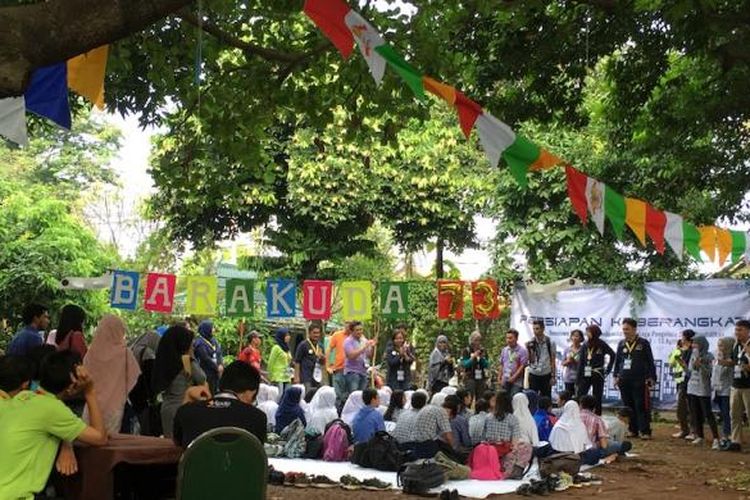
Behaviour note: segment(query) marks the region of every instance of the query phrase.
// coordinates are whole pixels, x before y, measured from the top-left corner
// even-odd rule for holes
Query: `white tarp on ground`
[[[523,289],[516,289],[513,295],[511,317],[511,326],[520,332],[522,341],[528,341],[532,334],[531,323],[533,319],[543,319],[547,332],[556,342],[560,360],[571,329],[583,329],[593,322],[601,327],[605,339],[614,349],[622,338],[620,325],[622,318],[629,317],[637,318],[639,334],[650,341],[656,362],[659,384],[653,395],[658,406],[668,407],[675,401],[675,388],[665,362],[683,330],[690,329],[708,338],[714,353],[717,338],[733,335],[734,323],[741,318],[750,318],[750,280],[706,280],[681,282],[656,282],[647,284],[645,302],[641,303],[625,290],[600,286],[583,286],[551,294],[535,294]],[[620,396],[613,387],[611,377],[605,391],[605,399],[616,399]],[[558,377],[558,390],[562,390],[562,377]]]

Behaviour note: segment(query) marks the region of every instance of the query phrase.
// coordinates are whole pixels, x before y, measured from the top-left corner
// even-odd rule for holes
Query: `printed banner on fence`
[[[226,305],[226,315],[232,317],[248,317],[254,315],[254,298],[255,282],[251,280],[235,279],[228,279],[226,282],[225,301]]]
[[[326,320],[330,319],[331,315],[333,288],[333,281],[311,280],[307,280],[303,282],[303,317],[309,320]]]
[[[342,317],[344,321],[362,321],[372,319],[372,286],[370,281],[355,281],[353,282],[341,282]]]
[[[408,283],[402,282],[382,282],[380,285],[380,305],[382,318],[387,319],[403,319],[408,318],[409,308],[409,290]]]
[[[584,330],[589,324],[596,324],[601,328],[604,340],[614,349],[623,337],[620,324],[623,318],[632,317],[638,321],[638,334],[651,343],[657,370],[658,382],[651,395],[659,408],[672,408],[676,401],[676,386],[666,361],[670,352],[674,349],[683,329],[690,329],[708,338],[711,351],[715,353],[717,338],[725,336],[733,336],[735,321],[750,317],[750,281],[734,280],[707,280],[699,281],[650,283],[646,285],[646,300],[642,304],[625,290],[594,286],[587,286],[550,294],[536,294],[520,288],[514,291],[511,310],[511,326],[519,331],[524,343],[532,337],[532,319],[543,319],[546,332],[557,344],[557,360],[561,360],[571,330],[577,329]],[[605,399],[619,400],[619,394],[610,375],[605,384]],[[558,375],[558,390],[562,390],[562,376]]]
[[[282,279],[272,279],[267,282],[266,296],[267,302],[267,318],[287,318],[296,316],[296,284],[294,280]]]
[[[110,307],[125,310],[135,310],[137,306],[140,273],[132,272],[117,270],[113,273],[112,286],[110,296]]]
[[[146,287],[144,297],[144,309],[148,311],[166,313],[171,313],[174,305],[174,299],[176,276],[170,274],[148,273],[146,281]]]
[[[438,319],[457,320],[463,319],[464,299],[464,282],[457,280],[438,280],[437,311]]]
[[[500,313],[498,294],[498,286],[496,281],[491,279],[483,279],[481,280],[472,282],[472,291],[473,317],[478,320],[489,319],[495,319],[499,317]]]
[[[186,277],[186,292],[185,313],[190,315],[209,316],[216,313],[218,294],[218,279],[213,276],[194,276],[190,277]]]

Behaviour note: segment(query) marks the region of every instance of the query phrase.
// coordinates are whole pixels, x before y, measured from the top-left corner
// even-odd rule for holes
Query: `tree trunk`
[[[437,279],[444,279],[444,241],[442,237],[438,236],[436,246],[436,275]]]
[[[21,95],[26,88],[31,70],[36,68],[63,61],[103,45],[111,43],[143,29],[190,4],[194,0],[49,0],[33,4],[0,8],[0,98]]]

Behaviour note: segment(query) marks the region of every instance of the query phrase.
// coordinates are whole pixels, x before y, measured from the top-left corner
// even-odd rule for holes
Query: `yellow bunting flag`
[[[104,109],[104,82],[106,67],[108,56],[108,44],[75,57],[67,61],[68,81],[68,85],[70,89],[90,100],[100,110]]]
[[[722,228],[716,228],[716,233],[717,245],[719,257],[719,265],[723,266],[729,256],[732,252],[732,243],[733,245],[732,235],[730,231]]]
[[[423,87],[429,92],[446,101],[451,106],[455,105],[456,101],[456,93],[455,88],[437,81],[427,76],[423,76]]]
[[[700,226],[698,230],[700,234],[700,238],[699,245],[701,249],[708,257],[712,263],[716,257],[716,230],[715,226]]]
[[[368,320],[372,318],[372,284],[368,281],[354,281],[352,282],[342,282],[340,291],[342,300],[342,316],[344,321],[359,320]]]
[[[646,246],[646,203],[641,200],[626,197],[626,217],[625,221],[636,236],[640,242],[642,246]]]
[[[212,315],[216,313],[218,294],[218,281],[216,277],[210,276],[202,276],[198,277],[186,277],[187,285],[186,290],[185,313],[195,315]]]
[[[549,169],[558,165],[563,162],[560,158],[552,154],[545,149],[541,147],[539,156],[529,167],[529,171],[541,171]]]

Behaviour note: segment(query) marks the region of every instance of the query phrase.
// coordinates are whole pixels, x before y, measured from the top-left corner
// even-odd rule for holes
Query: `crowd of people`
[[[0,462],[0,498],[31,498],[45,488],[52,469],[65,476],[77,472],[73,441],[100,447],[112,433],[139,433],[167,437],[183,448],[209,429],[226,426],[245,428],[262,443],[275,442],[294,428],[322,437],[336,424],[350,432],[352,445],[362,445],[387,432],[406,456],[466,464],[477,447],[490,443],[498,453],[504,478],[521,478],[532,458],[559,452],[577,454],[585,465],[612,461],[632,448],[632,438],[651,439],[650,390],[657,378],[650,342],[638,335],[635,319],[622,320],[622,339],[613,351],[596,325],[573,331],[559,361],[558,349],[540,321],[533,322],[533,338],[522,346],[517,330],[509,330],[494,373],[480,333],[473,332],[465,349],[453,350],[446,335],[437,336],[421,389],[417,384],[416,353],[405,326],[396,327],[382,352],[383,378],[376,367],[377,339],[366,339],[362,323],[352,322],[324,339],[322,325],[311,324],[303,337],[293,341],[289,329],[276,329],[267,361],[263,359],[262,334],[252,330],[236,361],[226,364],[211,321],[202,321],[195,330],[185,322],[148,331],[128,345],[126,327],[120,316],[109,314],[99,319],[89,346],[84,335],[85,312],[74,304],[63,307],[56,329],[49,332],[50,312],[41,305],[29,305],[23,312],[23,326],[13,338],[0,362]],[[743,414],[750,413],[750,321],[736,321],[735,338],[720,338],[715,358],[706,339],[687,329],[669,360],[679,390],[678,409],[681,431],[676,436],[702,443],[704,422],[711,428],[713,448],[734,451],[741,448]],[[615,416],[602,417],[603,387],[611,374],[623,400]],[[552,403],[559,363],[565,388]],[[722,426],[720,434],[712,407],[712,395],[719,406]]]

